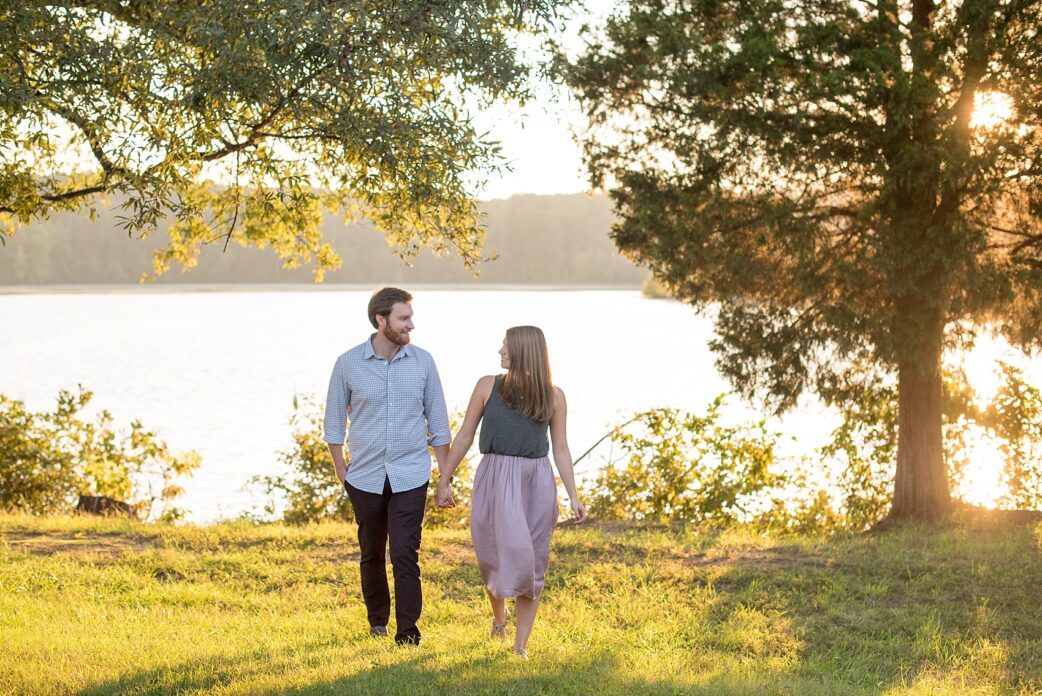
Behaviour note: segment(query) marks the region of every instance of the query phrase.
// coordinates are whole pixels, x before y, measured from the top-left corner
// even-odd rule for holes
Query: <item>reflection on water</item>
[[[119,424],[137,416],[175,450],[196,449],[204,458],[180,502],[198,522],[233,516],[262,504],[258,492],[244,489],[248,477],[278,471],[276,452],[291,445],[288,422],[295,393],[323,396],[335,357],[370,335],[366,306],[371,290],[58,294],[0,296],[0,324],[5,338],[0,346],[0,392],[25,400],[32,409],[50,408],[58,391],[81,383],[95,391],[94,407],[110,409]],[[644,299],[638,291],[506,290],[416,290],[413,341],[434,354],[445,386],[449,408],[463,411],[476,379],[499,371],[498,352],[505,329],[517,324],[538,324],[547,335],[554,377],[569,398],[569,441],[575,456],[633,412],[662,405],[699,411],[727,386],[715,370],[707,344],[713,333],[709,321],[678,302]],[[786,453],[809,452],[826,441],[837,419],[811,399],[778,425],[797,440],[784,442]],[[734,398],[726,411],[730,419],[753,418],[757,415]],[[592,457],[579,468],[588,472]]]

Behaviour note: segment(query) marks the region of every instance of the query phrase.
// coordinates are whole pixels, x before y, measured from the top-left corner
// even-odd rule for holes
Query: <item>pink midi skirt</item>
[[[504,599],[519,596],[538,598],[543,588],[549,559],[550,541],[558,516],[557,489],[549,458],[527,458],[489,453],[483,456],[475,475],[471,506],[471,532],[480,572],[491,596]]]

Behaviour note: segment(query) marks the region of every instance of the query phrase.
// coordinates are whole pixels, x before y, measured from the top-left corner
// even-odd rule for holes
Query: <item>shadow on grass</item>
[[[83,696],[98,696],[108,694],[166,694],[190,692],[205,693],[212,690],[222,690],[239,681],[257,678],[277,667],[279,663],[286,660],[291,651],[285,650],[277,655],[268,650],[256,650],[248,653],[233,656],[223,655],[213,655],[166,665],[156,668],[125,673],[113,680],[92,685],[75,692]]]
[[[278,681],[280,661],[287,658],[260,651],[232,659],[216,657],[127,675],[111,682],[92,686],[77,692],[83,696],[131,693],[145,695],[191,692],[195,693],[243,691],[253,694],[304,696],[327,694],[403,695],[428,694],[499,695],[503,694],[652,695],[678,694],[751,696],[755,694],[773,693],[830,694],[827,690],[814,689],[806,691],[792,685],[779,691],[780,682],[770,677],[759,679],[724,673],[709,675],[697,685],[673,681],[667,673],[657,680],[634,680],[621,675],[618,658],[605,652],[588,651],[579,659],[563,663],[548,663],[545,659],[519,660],[507,652],[464,661],[446,659],[444,664],[438,655],[413,648],[397,649],[393,664],[376,665],[362,671],[302,685],[286,683],[275,686],[260,686]],[[260,681],[236,687],[236,682]]]
[[[980,528],[909,527],[880,535],[823,540],[818,550],[825,562],[804,563],[803,554],[791,554],[792,563],[785,563],[786,553],[776,554],[765,564],[743,562],[741,553],[712,580],[719,599],[708,620],[721,626],[749,608],[784,618],[801,646],[796,674],[812,681],[836,680],[864,693],[883,693],[932,680],[957,694],[960,688],[1036,693],[1042,686],[1042,559],[1032,548],[1032,530],[1024,525]]]

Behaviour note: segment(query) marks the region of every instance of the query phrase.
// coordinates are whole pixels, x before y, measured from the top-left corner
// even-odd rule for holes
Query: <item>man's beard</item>
[[[389,324],[384,327],[381,333],[388,340],[395,344],[400,346],[408,344],[410,341],[409,333],[405,331],[397,332],[392,329]]]

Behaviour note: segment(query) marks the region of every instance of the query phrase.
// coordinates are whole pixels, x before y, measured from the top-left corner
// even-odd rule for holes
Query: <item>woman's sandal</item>
[[[519,649],[515,648],[513,652],[515,656],[519,659],[524,660],[528,660],[529,656],[526,649]]]
[[[505,619],[503,623],[497,623],[493,617],[491,632],[490,633],[490,638],[493,639],[505,640],[506,636],[506,630],[507,620]]]

